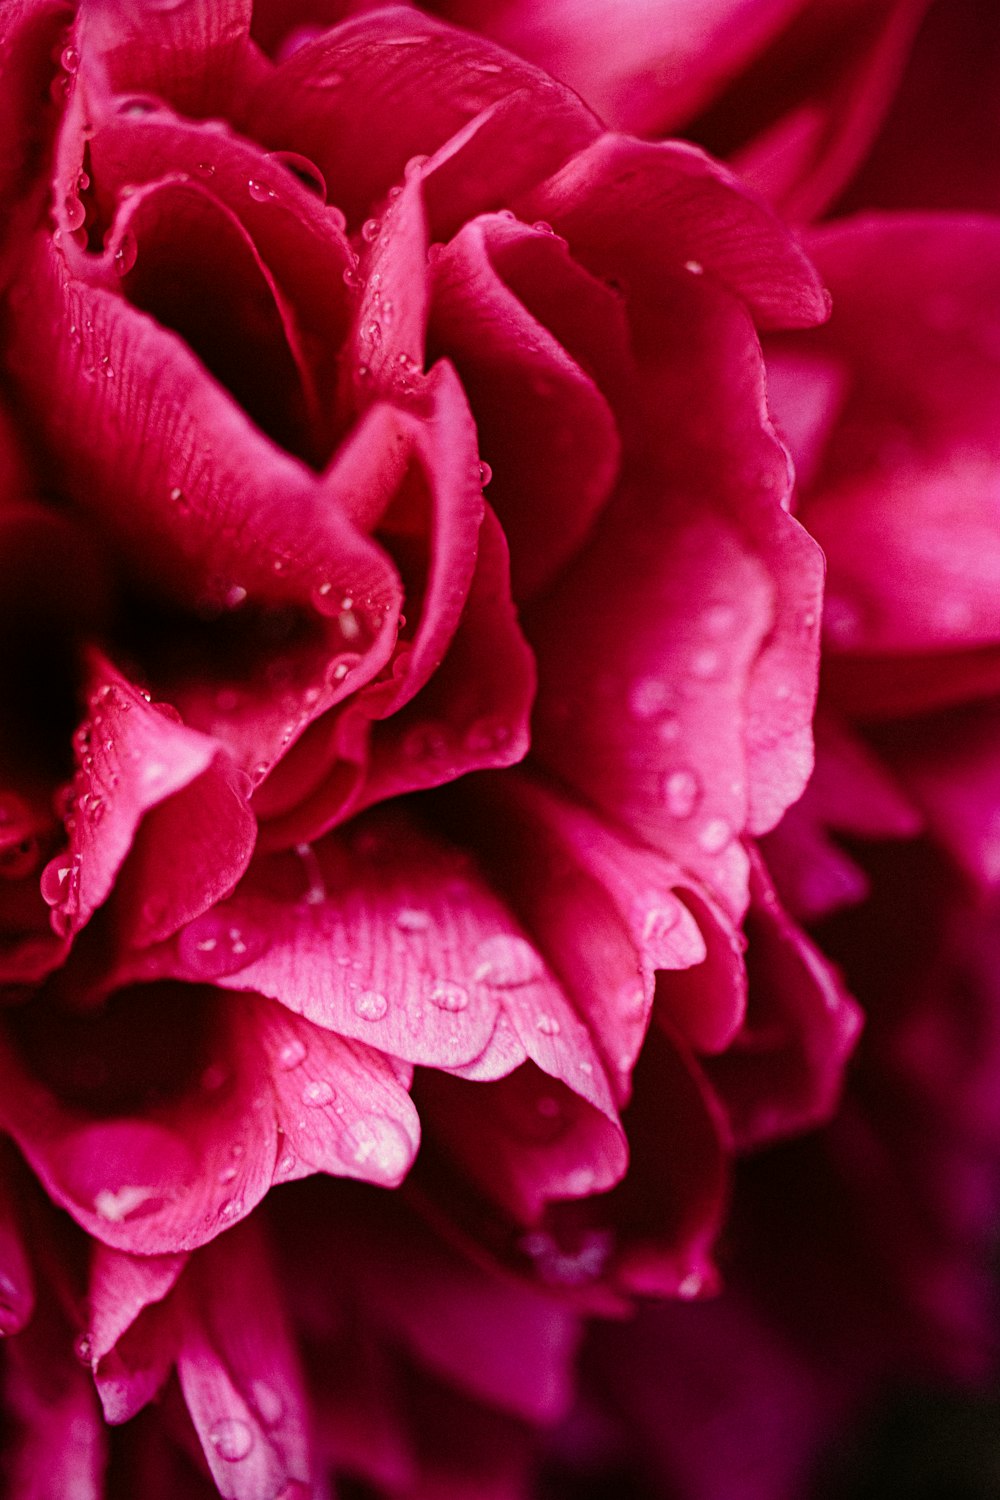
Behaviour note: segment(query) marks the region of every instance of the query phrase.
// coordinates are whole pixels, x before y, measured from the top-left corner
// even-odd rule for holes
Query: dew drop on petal
[[[283,1045],[278,1054],[278,1063],[282,1070],[289,1071],[300,1065],[304,1060],[307,1054],[307,1049],[303,1041],[299,1038],[293,1038]]]
[[[388,1002],[385,995],[377,991],[367,990],[358,995],[354,1002],[355,1013],[361,1018],[368,1021],[376,1021],[382,1019],[388,1011]]]
[[[327,189],[325,180],[321,171],[309,158],[293,151],[280,151],[269,154],[268,159],[277,162],[293,175],[312,193],[321,200],[325,200]]]
[[[264,203],[277,197],[275,191],[266,184],[255,178],[250,178],[247,185],[250,197],[255,203]]]
[[[220,1457],[227,1462],[238,1462],[246,1458],[252,1450],[254,1440],[252,1430],[246,1422],[238,1418],[224,1418],[215,1422],[209,1430],[209,1440]]]
[[[667,811],[672,817],[683,819],[691,816],[697,806],[701,793],[700,784],[694,772],[688,769],[678,769],[668,774],[663,780],[663,796]]]
[[[558,1035],[561,1030],[560,1022],[554,1017],[548,1014],[542,1014],[537,1017],[536,1022],[536,1026],[539,1032],[546,1036],[552,1037]]]
[[[133,269],[137,258],[137,243],[135,237],[130,231],[126,231],[122,236],[116,249],[113,260],[115,272],[123,278]]]
[[[319,1079],[311,1082],[303,1089],[301,1097],[304,1104],[311,1107],[322,1107],[332,1102],[336,1096],[335,1089],[325,1080]]]
[[[673,697],[670,685],[662,679],[654,677],[642,677],[633,683],[628,692],[628,708],[633,717],[642,722],[652,720],[664,712]]]
[[[732,841],[733,832],[728,822],[721,818],[713,818],[706,822],[698,834],[698,842],[703,851],[709,854],[718,854]]]
[[[434,983],[428,993],[428,997],[432,1004],[444,1011],[452,1013],[457,1013],[466,1009],[469,1003],[469,996],[468,991],[463,985],[450,981],[441,980]]]

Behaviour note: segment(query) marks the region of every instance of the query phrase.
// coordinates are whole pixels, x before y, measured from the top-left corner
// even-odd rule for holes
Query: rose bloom
[[[533,1429],[566,1413],[582,1314],[627,1315],[637,1298],[701,1299],[726,1271],[726,1217],[735,1156],[827,1118],[860,1023],[838,973],[795,923],[838,904],[809,898],[833,860],[827,830],[856,826],[814,799],[797,816],[825,857],[795,864],[795,823],[770,835],[809,781],[822,606],[823,554],[792,514],[790,446],[817,481],[797,501],[827,546],[840,535],[828,459],[854,431],[840,370],[873,366],[856,402],[879,413],[887,353],[802,333],[827,318],[825,283],[864,284],[892,229],[812,243],[820,270],[759,194],[697,147],[619,134],[536,62],[579,87],[562,43],[547,56],[503,32],[532,62],[416,9],[148,0],[144,6],[6,1],[0,8],[3,63],[1,483],[8,638],[2,801],[0,1119],[7,1141],[0,1214],[9,1493],[322,1497],[334,1472],[398,1495],[520,1495],[529,1480]],[[677,98],[659,114],[631,83],[623,114],[591,89],[610,123],[657,134],[717,110],[710,139],[793,215],[830,198],[887,103],[919,6],[882,7],[862,45],[813,24],[822,6],[722,7],[668,70]],[[757,67],[786,77],[775,136],[740,103]],[[911,833],[919,816],[913,796],[883,787],[867,833]],[[821,753],[839,767],[853,714],[832,677]],[[807,49],[837,59],[802,125],[800,58]],[[811,1196],[797,1174],[770,1227]],[[767,331],[778,439],[768,407],[760,331]]]

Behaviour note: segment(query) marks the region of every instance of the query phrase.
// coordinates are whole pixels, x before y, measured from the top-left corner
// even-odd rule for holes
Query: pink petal
[[[455,364],[476,416],[480,450],[492,469],[489,492],[512,550],[515,595],[522,598],[542,586],[578,548],[617,476],[619,445],[613,417],[591,374],[577,363],[545,325],[554,311],[557,326],[569,316],[600,320],[624,344],[614,296],[573,265],[561,240],[498,215],[469,223],[435,259],[431,344]],[[560,288],[559,302],[547,289]]]
[[[257,830],[233,766],[211,740],[161,713],[101,655],[92,654],[87,689],[88,713],[75,738],[78,768],[72,786],[72,812],[67,814],[68,847],[53,859],[42,874],[42,893],[52,907],[53,927],[61,934],[76,933],[107,898],[121,871],[121,915],[132,941],[142,944],[165,937],[230,892],[249,863]]]
[[[698,1049],[722,1050],[741,1021],[746,989],[738,959],[727,964],[723,955],[734,953],[724,938],[719,952],[720,918],[678,867],[647,850],[632,846],[567,798],[526,777],[507,775],[477,782],[471,796],[459,800],[455,823],[476,827],[476,847],[488,861],[491,875],[540,943],[589,1026],[620,1104],[629,1097],[631,1072],[643,1042],[654,998]]]
[[[389,718],[411,701],[440,665],[469,603],[467,630],[483,626],[502,642],[509,662],[510,680],[498,706],[509,693],[523,714],[530,689],[530,666],[509,605],[505,558],[493,538],[477,570],[477,540],[484,514],[472,419],[453,371],[442,361],[423,384],[420,414],[380,405],[372,409],[339,455],[325,483],[374,529],[390,554],[399,558],[407,610],[406,633],[398,642],[392,673],[362,689],[345,712],[319,721],[257,796],[258,815],[270,820],[292,813],[268,831],[269,842],[288,844],[325,830],[355,806],[375,798],[364,793],[362,775],[371,720]],[[433,784],[456,772],[407,764],[397,755],[393,791]],[[455,684],[452,666],[437,689],[439,702]],[[345,607],[353,628],[353,598]],[[457,719],[465,704],[455,704]],[[512,746],[518,737],[510,725]]]
[[[249,1223],[225,1235],[194,1257],[178,1290],[179,1347],[176,1365],[182,1391],[219,1492],[236,1500],[274,1500],[297,1484],[307,1487],[310,1478],[306,1407],[300,1372],[285,1318],[283,1297],[273,1274],[259,1229]]]
[[[835,1108],[842,1083],[845,1064],[858,1038],[863,1014],[843,988],[836,973],[782,909],[760,858],[754,857],[751,902],[746,924],[748,937],[749,1005],[745,1022],[725,1053],[706,1061],[706,1072],[726,1105],[737,1146],[758,1145],[779,1136],[799,1132],[828,1118]]]
[[[801,507],[802,519],[826,549],[830,569],[824,629],[829,650],[831,695],[856,709],[881,715],[944,703],[963,693],[992,691],[997,677],[995,596],[1000,559],[995,543],[997,366],[987,333],[995,313],[1000,231],[987,220],[881,216],[849,222],[814,235],[810,245],[833,289],[837,312],[829,330],[804,337],[805,353],[839,365],[847,385],[819,463],[814,462]],[[971,647],[980,654],[956,663],[955,654]]]
[[[145,603],[189,611],[182,630],[175,621],[168,648],[154,649],[153,677],[159,690],[180,706],[188,722],[222,740],[245,770],[261,775],[309,721],[379,670],[393,648],[399,582],[381,550],[356,531],[340,506],[331,505],[317,481],[258,434],[178,339],[111,294],[71,282],[64,292],[54,279],[59,259],[37,268],[38,320],[21,332],[16,358],[33,399],[40,400],[48,437],[63,458],[67,486],[113,536],[116,550],[127,555],[134,582],[149,589]],[[325,600],[349,595],[355,602],[355,630],[349,643]],[[48,355],[64,396],[55,409],[38,382]],[[205,631],[213,636],[214,679],[205,672]],[[42,327],[53,341],[43,355]]]
[[[89,142],[91,169],[99,203],[110,218],[121,189],[186,171],[192,180],[239,219],[292,312],[295,332],[311,373],[328,406],[326,421],[332,421],[338,362],[354,298],[343,277],[353,267],[353,252],[320,195],[297,177],[298,160],[280,152],[270,156],[232,134],[206,130],[161,111],[138,115],[121,113],[110,116]],[[126,204],[109,240],[120,244]]]
[[[96,1118],[63,1101],[33,1077],[9,1044],[4,1044],[4,1127],[14,1136],[53,1199],[68,1210],[94,1237],[114,1248],[145,1255],[173,1254],[196,1247],[244,1217],[276,1182],[322,1169],[394,1186],[406,1172],[415,1152],[420,1128],[397,1067],[379,1053],[314,1027],[259,997],[232,997],[173,986],[146,995],[130,990],[129,1009],[154,1003],[195,1006],[208,1059],[198,1087],[186,1080],[173,1097],[154,1097],[137,1111]],[[241,934],[223,919],[209,916],[180,936],[173,960],[174,970],[222,962],[218,955],[236,946]],[[123,1050],[116,1065],[129,1070],[128,1052]]]
[[[809,327],[827,317],[829,305],[812,265],[775,214],[741,185],[738,178],[698,149],[680,142],[646,143],[608,133],[572,158],[561,171],[515,206],[522,218],[543,218],[568,240],[576,258],[598,275],[624,278],[631,288],[660,284],[673,267],[683,277],[685,266],[697,268],[746,303],[761,327]]]
[[[261,81],[244,106],[254,134],[276,147],[300,150],[320,167],[330,188],[330,199],[341,207],[352,224],[359,224],[403,177],[404,167],[413,156],[433,154],[475,117],[519,90],[519,113],[541,124],[541,139],[535,147],[527,130],[516,133],[512,159],[492,163],[491,201],[475,203],[475,211],[499,205],[514,183],[537,180],[594,132],[592,117],[558,85],[486,41],[442,24],[412,9],[389,5],[371,16],[354,17],[298,49]],[[463,179],[472,185],[481,157],[475,153]],[[359,138],[366,142],[363,154],[355,148]],[[553,117],[556,126],[546,131],[547,117]]]
[[[793,222],[819,217],[847,184],[875,138],[899,84],[915,33],[929,0],[898,0],[887,5],[864,1],[841,9],[808,3],[777,40],[772,53],[735,84],[692,129],[697,138],[729,156],[741,177]],[[746,122],[760,116],[762,101],[765,118],[754,137],[745,141]]]
[[[23,1215],[17,1201],[17,1177],[11,1166],[10,1158],[5,1154],[0,1182],[0,1328],[5,1336],[19,1332],[31,1319],[35,1302],[34,1279],[24,1240]]]
[[[169,9],[154,1],[133,8],[114,0],[97,0],[88,6],[77,36],[84,82],[99,101],[109,92],[160,96],[187,114],[225,113],[231,102],[249,32],[251,0],[195,0]]]
[[[443,11],[458,24],[483,28],[504,45],[525,56],[575,89],[608,124],[639,134],[665,133],[696,112],[773,37],[774,33],[801,4],[799,0],[681,0],[634,0],[626,9],[612,0],[590,0],[583,14],[575,0],[511,0],[494,6],[481,0],[448,0]]]
[[[89,1286],[90,1329],[88,1351],[106,1422],[117,1424],[130,1419],[160,1391],[175,1363],[178,1333],[171,1295],[188,1259],[184,1256],[134,1256],[99,1244],[94,1247]]]
[[[745,899],[745,863],[736,835],[769,827],[801,792],[811,768],[811,720],[815,695],[822,560],[817,548],[787,514],[788,462],[767,421],[759,353],[743,314],[701,278],[686,273],[688,285],[635,308],[634,327],[644,378],[638,416],[648,457],[642,483],[622,488],[578,562],[526,621],[539,663],[541,685],[535,727],[535,752],[612,817],[698,875],[734,914]],[[669,436],[660,439],[662,410],[674,413]],[[628,599],[607,629],[607,608]]]
[[[75,1500],[103,1500],[106,1442],[91,1381],[73,1356],[71,1335],[56,1298],[50,1293],[41,1303],[29,1326],[6,1347],[4,1375],[4,1402],[9,1434],[5,1440],[5,1480],[11,1494],[29,1500],[53,1500],[57,1496],[73,1495]]]

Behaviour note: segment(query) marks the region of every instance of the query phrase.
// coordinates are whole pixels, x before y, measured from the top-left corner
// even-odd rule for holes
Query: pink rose
[[[97,1493],[104,1458],[93,1385],[113,1425],[162,1397],[164,1423],[226,1495],[258,1500],[308,1493],[327,1467],[359,1468],[391,1490],[447,1461],[450,1420],[420,1422],[438,1380],[463,1401],[537,1422],[565,1408],[576,1313],[626,1311],[637,1294],[692,1299],[713,1289],[733,1156],[826,1118],[858,1029],[858,1008],[779,898],[757,844],[802,792],[810,774],[823,567],[818,546],[790,515],[791,467],[768,417],[760,329],[809,328],[828,305],[812,262],[766,204],[698,148],[612,133],[564,86],[485,40],[399,6],[277,36],[273,8],[215,0],[88,1],[78,10],[13,0],[0,10],[4,58],[3,418],[0,477],[9,650],[2,792],[0,1127],[12,1143],[0,1207],[1,1320],[13,1343],[10,1408],[24,1432],[11,1460],[15,1486]],[[388,1437],[350,1449],[349,1403],[320,1352],[353,1339],[430,1371],[403,1426],[443,1438],[392,1463]],[[156,1457],[163,1430],[147,1420],[114,1451],[144,1494],[197,1483]]]

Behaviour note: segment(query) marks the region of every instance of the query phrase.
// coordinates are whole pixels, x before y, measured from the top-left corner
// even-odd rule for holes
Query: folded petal
[[[88,712],[76,735],[77,771],[71,787],[66,818],[69,846],[54,857],[42,874],[42,894],[52,908],[53,926],[64,935],[75,933],[107,899],[120,874],[123,885],[118,911],[131,940],[140,944],[164,938],[229,893],[248,865],[257,831],[235,768],[213,741],[167,716],[96,651],[91,658],[87,689]]]

